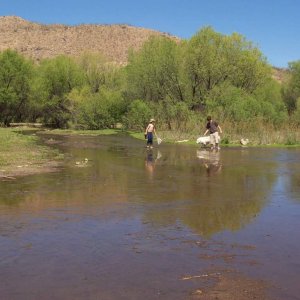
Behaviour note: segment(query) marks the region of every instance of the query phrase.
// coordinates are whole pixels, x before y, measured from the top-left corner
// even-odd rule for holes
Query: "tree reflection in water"
[[[7,216],[28,210],[34,215],[51,208],[67,207],[68,211],[76,210],[103,217],[104,212],[108,210],[116,204],[122,203],[122,211],[118,210],[114,217],[124,218],[124,214],[133,218],[137,209],[142,208],[142,219],[158,227],[172,225],[180,222],[203,236],[209,236],[225,230],[238,230],[252,221],[268,201],[268,196],[277,178],[277,162],[271,158],[267,163],[261,150],[214,151],[198,150],[192,147],[178,147],[170,145],[145,152],[144,148],[138,147],[130,140],[126,139],[108,138],[96,139],[80,137],[81,144],[75,142],[64,149],[70,158],[63,172],[55,174],[44,174],[21,179],[14,183],[2,183],[0,204],[14,206]],[[77,168],[74,163],[79,159],[86,157],[90,160],[87,168]],[[92,147],[87,147],[87,142],[92,143]],[[266,157],[270,157],[269,151]]]

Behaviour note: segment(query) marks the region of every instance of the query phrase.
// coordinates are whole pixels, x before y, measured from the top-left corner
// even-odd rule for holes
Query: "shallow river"
[[[43,137],[65,153],[65,162],[58,171],[46,174],[23,177],[16,180],[0,182],[0,299],[191,299],[254,299],[253,291],[258,293],[258,299],[300,299],[300,149],[234,148],[224,148],[217,152],[203,150],[191,146],[162,144],[152,150],[146,150],[144,143],[122,135],[94,137]]]

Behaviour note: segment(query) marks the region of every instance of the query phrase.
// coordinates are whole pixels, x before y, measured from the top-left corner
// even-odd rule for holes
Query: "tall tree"
[[[235,33],[230,36],[223,35],[214,31],[211,27],[205,27],[196,34],[188,41],[186,42],[183,57],[183,71],[185,79],[185,85],[187,89],[186,93],[193,103],[205,102],[205,97],[214,87],[227,81],[236,87],[241,88],[250,93],[251,93],[258,87],[263,84],[265,79],[271,75],[271,70],[261,53],[257,48],[253,47],[251,43],[246,41],[242,36]]]
[[[175,41],[165,37],[153,37],[148,41],[147,41],[139,52],[131,53],[129,56],[129,63],[127,67],[127,73],[128,89],[131,97],[138,99],[148,100],[156,102],[165,99],[167,97],[175,101],[183,100],[182,86],[181,85],[178,74],[178,49]]]
[[[10,122],[14,120],[19,121],[25,118],[24,114],[26,105],[27,104],[30,90],[30,81],[32,74],[32,70],[33,64],[15,51],[11,50],[4,50],[0,55],[0,108],[1,112],[0,119],[1,122],[8,126]]]
[[[289,113],[290,114],[292,114],[297,108],[297,102],[300,97],[300,60],[297,61],[289,63],[289,70],[290,74],[289,78],[287,82],[283,87],[283,95],[286,106]]]
[[[85,53],[79,57],[78,62],[83,71],[86,82],[90,88],[92,93],[96,93],[100,91],[104,86],[109,87],[114,90],[118,84],[118,75],[119,69],[116,65],[109,61],[102,55],[98,53]]]
[[[72,58],[65,56],[58,56],[57,58],[44,60],[38,68],[37,73],[36,82],[34,83],[35,91],[34,97],[36,102],[39,102],[41,107],[43,120],[47,123],[51,123],[54,127],[64,127],[70,118],[69,101],[67,96],[72,90],[74,88],[82,86],[84,81],[83,74],[81,69]]]

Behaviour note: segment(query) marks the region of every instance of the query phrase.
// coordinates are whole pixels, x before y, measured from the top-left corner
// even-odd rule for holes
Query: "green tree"
[[[279,126],[288,119],[288,115],[281,92],[281,84],[277,82],[273,79],[267,79],[265,84],[256,89],[253,94],[258,101],[260,102],[261,106],[261,113],[264,119],[271,122],[275,125]]]
[[[4,123],[7,127],[12,120],[19,121],[24,120],[25,116],[26,106],[28,102],[30,89],[30,81],[32,73],[33,64],[15,51],[11,50],[4,50],[0,55],[0,108],[1,112],[0,121]]]
[[[80,89],[73,89],[71,93],[68,95],[69,103],[69,110],[72,116],[71,120],[74,126],[78,128],[97,129],[109,128],[113,127],[116,123],[121,121],[122,117],[126,110],[126,105],[120,92],[111,90],[103,87],[98,93],[92,93],[88,86],[85,86]]]
[[[140,99],[157,102],[168,97],[173,100],[180,101],[184,100],[183,92],[178,73],[178,49],[175,41],[165,37],[151,37],[144,45],[140,51],[136,52],[131,52],[129,56],[129,63],[126,69],[127,71],[127,87],[130,97],[134,99]]]
[[[216,32],[210,27],[206,27],[201,30],[188,41],[184,44],[183,59],[183,76],[185,79],[186,94],[192,103],[204,103],[208,93],[216,86],[221,84],[227,82],[236,87],[244,90],[249,93],[253,92],[260,86],[264,84],[266,78],[271,76],[271,71],[260,51],[247,41],[242,36],[235,33],[230,36],[226,36]]]
[[[69,100],[67,96],[72,90],[74,88],[82,86],[84,82],[83,72],[72,58],[65,56],[59,56],[55,58],[44,60],[38,68],[37,73],[36,80],[33,84],[33,99],[41,109],[41,114],[44,121],[45,122],[59,128],[66,127],[67,123],[71,117],[69,105],[70,106]]]
[[[288,81],[284,84],[283,89],[283,95],[286,106],[289,113],[290,114],[292,114],[297,108],[297,100],[300,96],[300,60],[297,61],[289,63],[289,68],[290,76]]]
[[[135,100],[130,103],[128,110],[126,114],[123,118],[124,125],[128,128],[133,129],[144,130],[147,123],[152,116],[152,110],[150,106],[144,101],[140,100]]]
[[[107,60],[104,56],[98,53],[85,53],[79,57],[78,62],[79,66],[82,68],[86,82],[90,88],[92,93],[96,93],[100,91],[102,87],[108,87],[114,90],[119,87],[119,80],[118,82],[119,72],[120,68],[111,62]]]
[[[292,117],[292,121],[298,126],[300,125],[300,97],[299,97],[296,102],[296,107],[293,113]]]
[[[160,128],[166,127],[166,129],[170,130],[174,130],[174,129],[183,131],[187,131],[187,125],[191,122],[194,117],[194,112],[190,110],[188,104],[182,101],[174,101],[168,98],[167,98],[156,104],[153,108],[154,113],[160,124]]]

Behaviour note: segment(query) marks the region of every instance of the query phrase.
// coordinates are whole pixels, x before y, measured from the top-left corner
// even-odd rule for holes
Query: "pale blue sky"
[[[103,24],[127,24],[166,32],[184,38],[190,38],[204,26],[210,25],[217,31],[224,34],[235,32],[242,34],[260,48],[271,64],[278,67],[287,67],[289,61],[300,60],[300,0],[188,0],[153,0],[149,1],[133,0],[111,0],[107,1],[97,0],[17,0],[0,0],[0,16],[16,15],[31,21],[47,24],[58,23],[69,25],[76,25],[84,23]]]

